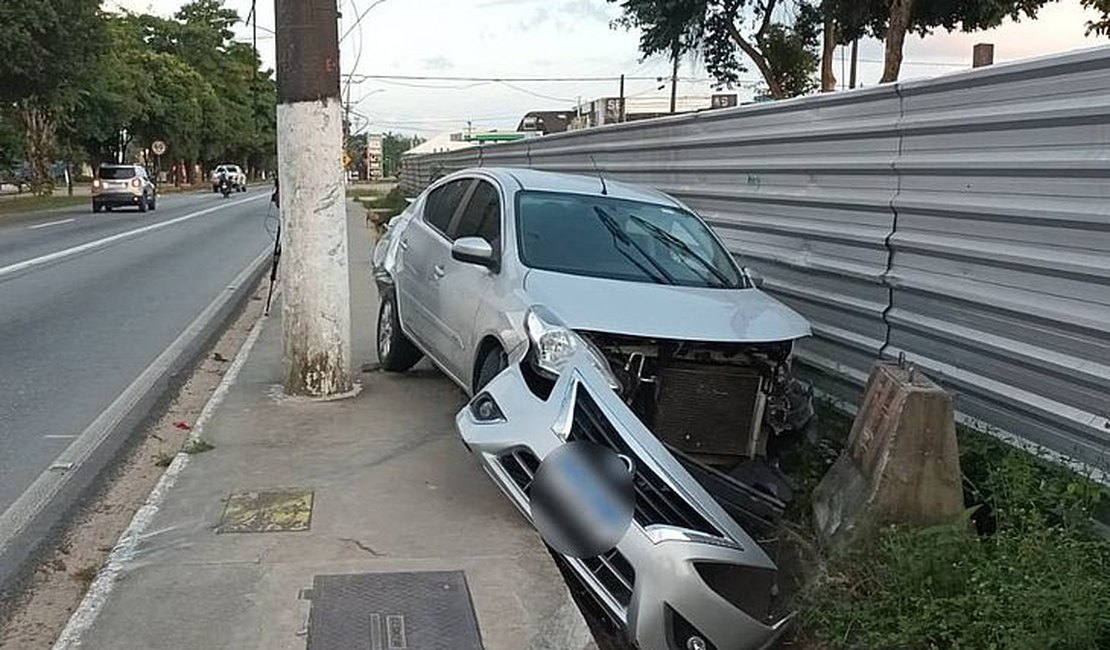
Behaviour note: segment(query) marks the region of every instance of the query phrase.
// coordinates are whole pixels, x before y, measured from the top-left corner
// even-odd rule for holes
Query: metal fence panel
[[[840,398],[856,398],[875,359],[906,354],[956,394],[958,409],[968,417],[1086,462],[1105,464],[1110,445],[1110,111],[1110,48],[1099,49],[865,90],[663,118],[405,160],[402,182],[412,194],[440,175],[471,166],[516,166],[589,174],[655,186],[686,202],[713,224],[735,256],[764,273],[767,289],[809,317],[815,334],[798,349],[803,373]]]

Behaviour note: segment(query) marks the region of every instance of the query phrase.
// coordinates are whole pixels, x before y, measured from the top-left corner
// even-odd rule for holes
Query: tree
[[[104,45],[103,22],[99,7],[101,0],[20,0],[20,2],[0,2],[0,102],[16,107],[30,164],[32,190],[39,194],[49,194],[53,188],[53,164],[58,127],[80,99],[82,90],[94,73]]]
[[[1052,0],[824,0],[822,7],[826,21],[831,21],[836,43],[845,44],[863,36],[869,35],[884,40],[885,50],[882,82],[892,82],[899,78],[906,34],[911,33],[924,37],[941,27],[949,32],[955,31],[974,32],[996,27],[1007,19],[1035,18],[1040,8]],[[826,40],[826,60],[832,56],[832,49]],[[1087,3],[1107,2],[1110,7],[1110,0],[1083,0]]]
[[[424,142],[423,138],[417,135],[409,136],[390,132],[384,134],[382,143],[383,175],[387,177],[396,176],[400,170],[400,163],[402,154]]]
[[[641,31],[640,52],[645,57],[663,53],[673,60],[689,52],[701,52],[708,70],[721,85],[732,86],[740,82],[740,75],[748,70],[747,64],[754,65],[764,80],[772,98],[782,98],[804,94],[814,87],[813,74],[818,60],[817,45],[822,17],[816,6],[807,0],[608,0],[620,3],[623,13],[617,24],[627,28],[636,28]]]
[[[1087,22],[1087,35],[1094,34],[1105,36],[1110,36],[1110,0],[1082,0],[1082,6],[1086,8],[1098,11],[1102,15],[1096,20]]]

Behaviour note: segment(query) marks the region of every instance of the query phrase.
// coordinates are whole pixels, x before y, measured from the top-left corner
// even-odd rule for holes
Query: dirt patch
[[[162,416],[144,432],[100,490],[73,520],[69,528],[37,568],[24,591],[6,608],[8,615],[0,624],[0,648],[25,650],[50,648],[107,558],[116,542],[163,473],[168,462],[185,444],[194,422],[229,367],[252,327],[263,312],[266,285],[264,280],[254,291],[245,308],[198,364],[191,376],[180,389]]]

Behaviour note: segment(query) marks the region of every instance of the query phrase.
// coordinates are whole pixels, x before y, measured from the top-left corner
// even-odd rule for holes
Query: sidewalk
[[[118,546],[109,569],[101,574],[66,632],[80,631],[79,621],[93,621],[77,638],[62,638],[56,647],[90,650],[225,649],[303,649],[311,636],[321,648],[319,630],[308,630],[310,606],[322,600],[315,576],[383,572],[463,571],[485,649],[494,650],[582,649],[591,645],[585,625],[539,538],[472,460],[453,429],[453,416],[465,401],[461,392],[438,372],[423,364],[404,377],[362,372],[363,391],[356,397],[325,403],[280,398],[281,354],[280,318],[273,317],[262,322],[255,345],[200,435],[215,446],[214,450],[175,460],[168,472],[180,471],[155,513],[146,508],[136,518],[147,523],[130,554]],[[362,210],[351,207],[354,368],[372,361],[373,326],[377,301],[370,282],[368,232]],[[393,620],[385,626],[389,644],[371,630],[355,648],[421,648],[410,626],[408,645],[393,645]],[[248,496],[229,500],[229,495],[278,489],[292,491],[265,504]],[[301,532],[220,532],[235,525],[248,529],[309,527]],[[377,622],[378,613],[357,611],[359,620]]]

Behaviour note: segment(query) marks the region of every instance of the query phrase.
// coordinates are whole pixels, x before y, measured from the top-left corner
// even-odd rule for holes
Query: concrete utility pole
[[[340,98],[337,0],[275,0],[277,63],[277,138],[283,227],[280,278],[283,289],[282,309],[285,392],[292,395],[323,396],[344,393],[352,388],[350,368],[351,339],[347,228],[343,174],[343,108]]]

